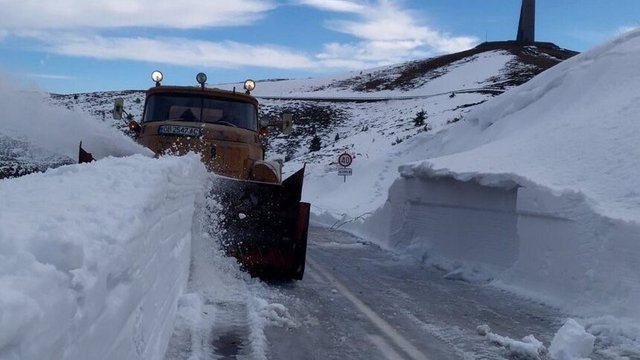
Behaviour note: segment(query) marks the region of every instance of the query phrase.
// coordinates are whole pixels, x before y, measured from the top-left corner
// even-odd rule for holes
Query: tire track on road
[[[377,314],[368,306],[332,275],[320,265],[307,256],[307,265],[311,266],[315,272],[321,275],[347,299],[354,305],[356,309],[369,319],[374,326],[375,326],[390,340],[401,350],[413,360],[430,360],[425,355],[406,339],[391,325]],[[376,344],[385,347],[380,343],[381,337]],[[391,349],[385,348],[386,352]]]

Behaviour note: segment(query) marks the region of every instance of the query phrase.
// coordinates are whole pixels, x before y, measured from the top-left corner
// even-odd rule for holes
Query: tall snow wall
[[[152,159],[140,156],[119,159],[108,158],[92,164],[70,165],[46,172],[0,182],[0,337],[0,359],[158,359],[163,357],[173,328],[178,297],[186,286],[189,270],[192,220],[196,198],[202,194],[206,171],[195,154],[180,158]]]
[[[594,212],[582,194],[571,192],[557,193],[515,177],[491,175],[457,176],[430,176],[422,175],[400,177],[390,188],[388,202],[356,230],[378,241],[383,246],[421,256],[428,262],[468,272],[478,271],[500,284],[585,316],[612,315],[640,318],[640,278],[637,274],[637,260],[640,256],[640,225],[605,217]]]

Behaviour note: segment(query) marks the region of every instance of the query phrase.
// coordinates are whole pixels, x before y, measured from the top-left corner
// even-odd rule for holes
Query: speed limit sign
[[[353,160],[351,155],[347,153],[342,153],[344,154],[339,155],[338,160],[338,164],[344,167],[347,167],[351,165],[352,161]]]

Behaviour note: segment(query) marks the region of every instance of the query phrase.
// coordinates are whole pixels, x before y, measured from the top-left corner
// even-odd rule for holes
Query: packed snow
[[[554,337],[549,348],[550,356],[556,360],[566,360],[585,359],[592,353],[596,337],[588,333],[585,330],[578,322],[573,319],[567,319],[567,320]]]
[[[0,212],[0,255],[2,265],[0,279],[0,359],[17,359],[160,358],[166,349],[177,308],[177,298],[184,290],[189,273],[192,220],[196,198],[202,195],[206,172],[197,155],[180,158],[153,159],[138,155],[126,158],[108,158],[96,163],[64,166],[57,169],[0,182],[2,205]]]
[[[444,153],[455,153],[415,166],[437,173],[474,174],[511,174],[522,182],[528,181],[545,186],[556,192],[568,190],[583,194],[598,213],[612,218],[636,222],[640,221],[640,193],[638,189],[637,170],[640,166],[640,149],[637,145],[637,115],[640,111],[640,105],[636,92],[640,70],[636,67],[640,37],[636,32],[568,60],[493,101],[483,105],[465,118],[465,126],[454,127],[442,139]]]
[[[614,41],[562,63],[525,84],[494,99],[483,93],[461,93],[451,98],[448,93],[477,85],[510,60],[503,52],[484,55],[471,62],[455,64],[445,76],[413,93],[424,98],[347,105],[355,127],[370,124],[370,130],[356,132],[326,148],[323,157],[301,156],[286,165],[295,168],[308,161],[303,198],[313,203],[313,222],[359,233],[395,252],[408,253],[449,270],[448,276],[463,280],[485,282],[558,307],[572,316],[559,330],[551,344],[544,345],[532,335],[519,340],[490,332],[490,326],[479,328],[488,341],[509,349],[515,357],[532,358],[547,356],[556,360],[588,358],[598,342],[603,355],[629,359],[640,356],[640,312],[640,278],[638,274],[640,199],[638,189],[640,152],[634,140],[640,130],[634,118],[640,107],[635,91],[639,84],[640,32],[631,32]],[[231,325],[247,329],[250,345],[243,356],[266,358],[263,329],[268,323],[285,324],[292,321],[282,305],[265,301],[263,284],[242,275],[228,258],[197,259],[199,246],[210,246],[212,239],[197,218],[204,187],[210,181],[196,155],[155,159],[143,155],[145,151],[120,134],[106,130],[88,114],[51,108],[37,90],[17,90],[2,80],[0,101],[12,110],[2,121],[2,134],[35,142],[48,150],[75,158],[80,140],[99,157],[137,154],[122,158],[108,157],[96,163],[64,166],[54,170],[0,181],[0,359],[162,358],[172,339],[191,336],[213,320],[206,307],[219,300],[244,309],[247,323]],[[335,158],[345,150],[355,155],[352,176],[345,179],[336,175]],[[271,82],[259,96],[299,93],[291,82]],[[430,115],[431,131],[417,131],[409,119],[423,107]],[[301,79],[298,84],[314,96],[353,96],[349,91],[312,92]],[[191,337],[195,357],[213,351]],[[404,92],[388,91],[380,96],[407,96]],[[487,100],[478,108],[462,107]],[[466,83],[469,74],[479,75]]]

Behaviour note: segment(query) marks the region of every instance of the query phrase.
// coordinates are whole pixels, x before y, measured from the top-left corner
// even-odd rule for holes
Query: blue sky
[[[18,82],[37,85],[48,91],[62,93],[108,90],[143,89],[151,86],[150,74],[155,68],[164,71],[166,84],[193,84],[196,72],[205,71],[211,84],[253,79],[314,77],[368,68],[464,50],[486,40],[510,40],[515,38],[521,0],[115,0],[0,0],[0,71],[10,73]],[[572,50],[585,51],[629,29],[640,26],[640,0],[537,0],[536,40],[549,41]]]

